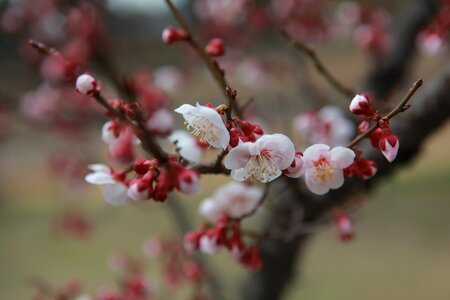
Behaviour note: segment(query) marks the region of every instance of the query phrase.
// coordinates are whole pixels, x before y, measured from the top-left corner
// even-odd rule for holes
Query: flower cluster
[[[186,250],[189,251],[199,250],[207,254],[214,254],[219,252],[222,247],[228,249],[233,256],[243,265],[254,270],[259,270],[262,266],[262,260],[257,245],[248,246],[244,243],[240,226],[238,222],[231,222],[227,216],[223,215],[213,227],[209,227],[206,225],[201,229],[187,233],[184,238],[184,245]]]
[[[368,96],[364,94],[360,94],[355,96],[351,102],[349,108],[352,113],[363,118],[363,120],[358,127],[360,133],[364,133],[369,127],[369,121],[375,122],[379,126],[376,130],[370,134],[370,138],[372,146],[381,150],[381,151],[388,161],[391,162],[396,158],[399,148],[399,142],[397,136],[391,132],[389,125],[389,120],[381,117],[379,112],[373,109]],[[359,163],[365,164],[361,159]],[[375,167],[373,164],[368,167]]]
[[[166,200],[169,193],[175,189],[187,194],[195,193],[199,191],[199,175],[196,171],[186,168],[176,161],[172,159],[164,166],[160,166],[157,160],[137,159],[134,164],[133,173],[137,176],[131,180],[126,179],[126,172],[116,172],[106,165],[99,164],[91,165],[90,168],[93,172],[86,176],[86,181],[92,184],[102,186],[103,195],[107,203],[118,206],[125,204],[131,200],[136,200],[136,201],[152,199],[158,202],[162,202]]]
[[[332,147],[344,145],[348,143],[354,134],[354,125],[350,120],[346,118],[343,111],[339,108],[335,106],[327,105],[317,111],[298,114],[293,121],[293,129],[296,135],[299,136],[304,144],[313,143],[311,144],[319,143],[323,143]]]

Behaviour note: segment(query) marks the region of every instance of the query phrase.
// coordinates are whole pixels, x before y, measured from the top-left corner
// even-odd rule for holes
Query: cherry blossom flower
[[[77,78],[76,83],[76,90],[82,94],[91,96],[95,94],[100,92],[100,86],[96,79],[90,75],[88,74],[82,74]]]
[[[309,190],[315,194],[322,195],[326,193],[331,189],[337,189],[343,185],[344,181],[344,174],[343,169],[349,167],[353,162],[356,154],[350,149],[338,146],[330,150],[330,146],[323,144],[315,144],[305,150],[303,158],[306,172],[305,175],[305,181]]]
[[[293,120],[293,129],[296,134],[302,138],[303,143],[312,143],[310,144],[324,143],[333,147],[347,144],[353,136],[355,131],[353,123],[345,117],[344,112],[336,106],[329,105],[321,108],[319,111],[300,114]]]
[[[88,167],[94,172],[88,174],[84,179],[89,183],[96,185],[98,185],[102,188],[103,196],[106,202],[112,205],[117,206],[122,205],[127,203],[129,199],[127,196],[128,189],[126,183],[120,178],[120,174],[115,174],[108,166],[101,164],[93,164]]]
[[[175,121],[173,116],[171,112],[165,108],[161,108],[153,113],[146,123],[146,127],[153,133],[161,135],[168,135],[173,129]]]
[[[175,112],[182,114],[187,124],[187,128],[192,130],[192,134],[199,137],[200,141],[205,141],[213,147],[227,149],[230,139],[230,135],[219,113],[212,108],[201,105],[197,103],[195,107],[188,104],[184,104],[175,110]]]
[[[160,88],[166,92],[170,94],[177,94],[181,92],[183,88],[185,81],[185,77],[183,73],[176,67],[171,65],[166,65],[153,70],[154,80],[154,85]]]
[[[263,135],[255,143],[249,142],[242,143],[231,150],[224,160],[225,167],[232,170],[231,174],[232,178],[238,181],[243,181],[247,179],[255,179],[262,182],[270,182],[278,177],[282,174],[282,170],[287,169],[293,162],[295,155],[295,149],[293,143],[287,136],[280,134],[275,134],[271,135]]]
[[[169,142],[176,143],[176,147],[178,152],[182,157],[190,162],[195,163],[200,163],[205,150],[201,146],[198,140],[189,134],[185,131],[181,130],[177,130],[172,133],[168,138]]]
[[[217,222],[223,214],[232,218],[239,218],[253,211],[258,205],[262,198],[263,192],[260,188],[243,184],[238,182],[230,182],[216,190],[212,197],[204,199],[199,208],[200,214],[212,222]]]

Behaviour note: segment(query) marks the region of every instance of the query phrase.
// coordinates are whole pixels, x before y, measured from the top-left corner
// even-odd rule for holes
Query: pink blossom
[[[303,165],[304,167],[303,158],[303,154],[299,152],[297,152],[293,161],[291,165],[287,169],[283,170],[283,173],[287,176],[293,178],[297,178],[304,174],[304,170]]]
[[[344,174],[343,170],[352,164],[356,154],[350,149],[338,146],[334,148],[330,151],[330,146],[323,144],[315,144],[305,150],[303,158],[306,172],[305,175],[305,179],[306,185],[311,192],[320,195],[327,193],[331,189],[337,189],[343,185],[344,181]]]
[[[164,108],[161,108],[153,113],[148,120],[146,124],[147,129],[148,129],[153,133],[161,135],[168,135],[173,129],[175,121],[173,116],[171,112]]]
[[[335,106],[329,105],[321,108],[319,111],[300,114],[293,120],[293,130],[302,140],[304,144],[310,143],[311,144],[324,143],[329,145],[332,147],[347,144],[353,136],[355,131],[353,123],[348,119],[345,116],[342,110]]]

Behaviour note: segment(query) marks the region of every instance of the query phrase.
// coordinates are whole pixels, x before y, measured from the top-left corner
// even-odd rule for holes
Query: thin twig
[[[421,79],[416,81],[409,90],[407,94],[399,104],[390,112],[385,116],[380,119],[389,120],[398,114],[405,111],[410,108],[409,101],[415,93],[423,84],[423,80]],[[347,146],[348,148],[352,148],[365,138],[375,131],[379,126],[379,122],[377,122],[368,129],[353,139]]]
[[[143,148],[150,154],[157,158],[160,163],[164,164],[167,160],[167,155],[151,136],[140,118],[136,120],[132,120],[126,116],[123,112],[112,107],[109,103],[100,93],[97,93],[92,96],[98,103],[121,120],[125,122],[133,128],[134,128],[137,135],[140,140],[141,140]]]
[[[318,56],[315,51],[313,47],[309,46],[298,40],[293,39],[285,30],[280,28],[278,30],[281,34],[288,42],[291,46],[302,52],[308,56],[313,62],[315,67],[320,74],[337,90],[347,97],[353,97],[356,93],[354,88],[351,88],[341,82],[327,69],[325,65]]]
[[[264,203],[268,196],[270,189],[271,184],[269,183],[268,183],[264,185],[264,190],[263,194],[260,199],[257,205],[249,212],[243,215],[236,219],[236,221],[242,221],[242,220],[252,216],[255,214]]]
[[[193,35],[191,30],[186,20],[180,12],[172,2],[172,0],[165,0],[172,14],[182,28],[187,32],[189,36],[187,41],[198,54],[205,64],[209,70],[215,80],[218,84],[221,90],[228,99],[227,109],[226,112],[228,121],[231,119],[231,115],[234,110],[237,116],[241,117],[241,112],[236,102],[236,95],[233,96],[234,90],[231,88],[226,79],[223,70],[220,69],[216,61],[209,56],[204,50],[203,48]]]

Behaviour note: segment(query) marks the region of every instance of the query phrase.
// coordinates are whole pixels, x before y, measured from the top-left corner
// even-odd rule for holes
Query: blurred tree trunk
[[[348,180],[341,190],[333,191],[322,197],[315,196],[304,189],[300,181],[289,180],[289,191],[284,193],[277,205],[277,215],[267,221],[266,228],[280,228],[288,233],[292,224],[317,222],[337,204],[345,202],[352,195],[366,191],[379,179],[384,178],[401,165],[409,162],[419,151],[426,138],[440,127],[450,117],[450,65],[446,70],[431,83],[426,83],[425,91],[421,91],[413,98],[413,108],[393,121],[393,130],[398,136],[401,142],[400,151],[394,164],[389,165],[379,151],[372,149],[364,152],[366,157],[376,161],[379,165],[377,176],[366,183],[356,180]],[[429,21],[436,12],[438,5],[438,0],[416,0],[407,2],[393,34],[393,44],[383,63],[379,64],[369,75],[364,85],[366,89],[381,97],[385,96],[401,83],[412,60],[415,49],[415,42],[417,34]],[[250,275],[243,287],[241,299],[250,300],[275,300],[281,298],[288,284],[293,278],[299,266],[309,239],[309,234],[304,233],[289,237],[287,241],[279,240],[264,240],[261,245],[261,251],[265,265],[261,271]]]

